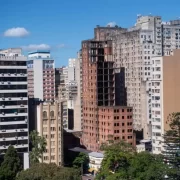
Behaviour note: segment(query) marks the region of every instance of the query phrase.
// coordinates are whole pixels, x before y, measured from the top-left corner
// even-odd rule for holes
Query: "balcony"
[[[19,148],[28,148],[28,144],[17,144],[13,146],[15,147],[14,148],[18,149]],[[9,146],[7,146],[3,145],[5,146],[0,146],[0,150],[7,149],[8,149]]]
[[[1,115],[0,113],[0,117],[11,117],[18,116],[16,117],[23,116],[28,116],[28,113],[15,113],[17,112],[13,113],[3,113],[3,111]]]
[[[21,136],[17,137],[18,136],[14,137],[8,137],[0,138],[1,143],[3,141],[13,141],[16,140],[14,141],[19,140],[27,140],[28,138],[28,136]]]

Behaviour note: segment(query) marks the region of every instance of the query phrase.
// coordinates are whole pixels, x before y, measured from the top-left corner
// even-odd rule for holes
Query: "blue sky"
[[[50,47],[51,49],[52,55],[56,61],[56,67],[67,64],[68,58],[76,57],[76,53],[81,47],[81,41],[93,37],[93,28],[97,25],[105,26],[110,22],[116,22],[118,26],[127,27],[131,26],[135,24],[137,14],[147,15],[151,13],[153,15],[161,15],[165,21],[179,17],[180,17],[180,1],[174,0],[169,1],[167,0],[152,0],[148,1],[142,0],[64,0],[2,0],[1,4],[0,19],[1,24],[0,29],[0,48],[23,47],[26,52],[35,48],[46,49]],[[15,35],[19,37],[11,37]]]

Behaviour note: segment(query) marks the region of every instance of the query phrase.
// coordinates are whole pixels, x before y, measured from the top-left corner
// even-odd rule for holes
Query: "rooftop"
[[[97,152],[92,152],[88,154],[90,155],[88,156],[92,156],[98,158],[103,158],[104,156],[104,154]]]
[[[28,53],[29,55],[32,54],[40,53],[49,54],[50,52],[50,50],[36,50],[38,51],[33,51]]]

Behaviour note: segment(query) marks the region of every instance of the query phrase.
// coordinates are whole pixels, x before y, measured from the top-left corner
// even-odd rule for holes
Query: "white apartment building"
[[[24,169],[29,168],[29,133],[28,106],[27,73],[27,66],[26,64],[27,58],[21,54],[21,49],[11,48],[13,49],[0,50],[0,154],[3,155],[11,144],[16,148],[19,155],[23,162]]]
[[[50,55],[50,51],[36,51],[28,54],[28,65],[27,63],[28,71],[28,95],[30,98],[34,98],[43,101],[53,101],[55,98],[55,64],[53,59],[52,59]]]

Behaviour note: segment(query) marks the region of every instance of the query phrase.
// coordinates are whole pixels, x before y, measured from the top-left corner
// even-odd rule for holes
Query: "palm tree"
[[[40,134],[38,132],[34,130],[34,132],[33,130],[30,134],[30,140],[31,142],[33,147],[31,152],[30,153],[30,163],[31,165],[37,163],[39,163],[40,159],[42,159],[43,153],[45,152],[46,148],[46,143],[47,145],[45,138],[38,135]]]

